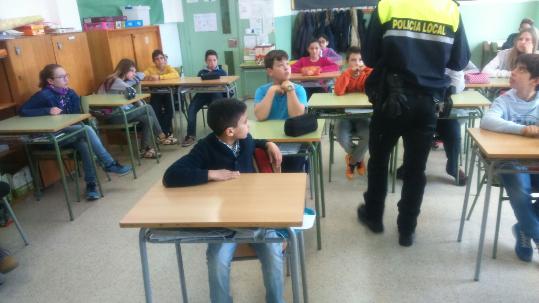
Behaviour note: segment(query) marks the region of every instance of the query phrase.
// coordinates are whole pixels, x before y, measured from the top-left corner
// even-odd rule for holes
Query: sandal
[[[165,145],[173,145],[178,143],[178,139],[174,138],[173,135],[169,135],[169,136],[164,138],[160,138],[158,139],[160,144]]]
[[[149,148],[148,148],[143,152],[142,157],[145,158],[150,159],[154,159],[158,157],[159,155],[155,150],[155,149],[151,147]]]

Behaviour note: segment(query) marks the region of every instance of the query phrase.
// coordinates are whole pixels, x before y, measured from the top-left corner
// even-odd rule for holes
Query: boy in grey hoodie
[[[510,84],[512,89],[495,100],[481,121],[481,128],[498,132],[509,133],[531,137],[539,137],[539,54],[523,54],[517,60],[516,67],[511,71]],[[533,254],[531,239],[539,248],[539,202],[532,203],[531,191],[539,189],[539,175],[524,173],[516,174],[500,174],[504,186],[509,196],[510,202],[518,222],[512,228],[516,240],[515,251],[521,261],[531,262]],[[512,166],[512,168],[525,170],[525,167]]]

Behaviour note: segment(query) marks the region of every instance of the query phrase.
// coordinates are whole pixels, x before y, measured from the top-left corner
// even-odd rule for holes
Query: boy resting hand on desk
[[[274,143],[263,140],[256,140],[248,133],[249,129],[245,104],[235,99],[222,99],[213,102],[209,107],[207,114],[208,125],[212,129],[213,133],[198,141],[189,153],[172,164],[166,171],[163,178],[163,184],[167,187],[175,187],[188,186],[206,183],[210,181],[223,181],[240,177],[240,172],[251,173],[255,172],[253,157],[256,147],[261,147],[266,149],[272,163],[275,167],[280,168],[282,158],[279,149]],[[238,243],[215,243],[208,245],[207,256],[210,294],[211,302],[232,302],[229,287],[230,264]],[[284,280],[282,243],[253,243],[252,245],[261,261],[266,292],[266,302],[284,302],[283,295]],[[277,237],[275,230],[266,230],[266,237]]]
[[[512,89],[496,99],[484,116],[481,122],[481,128],[499,132],[517,134],[530,137],[539,137],[539,129],[538,125],[539,117],[539,54],[524,54],[518,57],[515,68],[511,71],[510,84]],[[513,233],[516,239],[515,251],[519,259],[526,262],[531,262],[533,254],[531,239],[539,247],[539,202],[532,203],[532,188],[536,192],[539,187],[539,174],[518,173],[518,174],[500,174],[504,186],[508,194],[517,222],[513,227]],[[527,168],[517,165],[512,165],[508,167],[518,170]]]

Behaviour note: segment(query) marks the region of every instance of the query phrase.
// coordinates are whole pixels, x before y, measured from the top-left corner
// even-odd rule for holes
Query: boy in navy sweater
[[[209,107],[207,115],[208,124],[213,132],[198,142],[189,153],[172,164],[166,171],[163,178],[163,184],[167,187],[174,187],[189,186],[206,183],[210,181],[223,181],[241,177],[240,173],[254,173],[253,156],[256,147],[261,147],[266,149],[271,161],[276,168],[280,169],[282,158],[280,151],[274,143],[263,140],[256,140],[251,137],[247,120],[246,105],[235,99],[221,99],[213,102]],[[232,302],[229,287],[230,264],[236,248],[237,243],[225,243],[221,244],[209,244],[207,251],[208,273],[211,302]],[[252,244],[261,262],[266,292],[266,302],[284,302],[283,295],[283,287],[284,283],[282,247],[281,243],[258,243]],[[275,230],[266,231],[266,237],[276,237]]]
[[[203,108],[203,106],[211,104],[215,100],[226,97],[226,94],[222,93],[197,93],[194,97],[189,105],[188,112],[188,120],[187,135],[182,143],[184,147],[194,144],[196,140],[196,120],[198,111]],[[206,67],[198,72],[197,77],[212,74],[212,75],[227,76],[227,72],[222,69],[221,65],[218,65],[218,56],[215,50],[206,50],[205,57]]]

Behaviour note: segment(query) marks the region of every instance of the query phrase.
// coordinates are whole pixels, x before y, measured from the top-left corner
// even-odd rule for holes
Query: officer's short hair
[[[227,128],[232,127],[236,127],[241,117],[247,110],[246,104],[236,99],[228,99],[224,98],[212,102],[208,108],[207,115],[207,124],[217,136],[222,135]]]
[[[361,54],[361,49],[359,47],[355,46],[352,46],[347,50],[346,55],[346,60],[348,61],[351,55],[354,54]]]
[[[283,50],[272,50],[266,54],[264,58],[264,64],[265,68],[273,68],[273,65],[275,61],[288,60],[289,58],[288,54]]]
[[[526,67],[527,71],[530,73],[530,77],[531,79],[535,78],[539,78],[539,54],[522,54],[517,58],[516,65],[520,64]],[[536,85],[536,90],[539,90],[539,84],[537,87]]]

